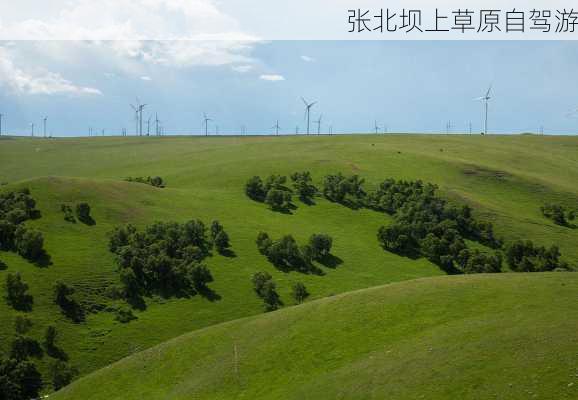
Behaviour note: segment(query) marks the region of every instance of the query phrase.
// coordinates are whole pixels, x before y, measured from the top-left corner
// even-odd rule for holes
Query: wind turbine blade
[[[306,106],[309,107],[309,105],[306,100],[302,97],[301,98],[301,99]]]
[[[310,104],[309,103],[309,107],[311,107],[318,103],[316,100],[315,102],[314,102]]]
[[[492,83],[489,87],[485,97],[488,98],[489,98],[489,96],[493,86],[493,85]]]
[[[471,100],[475,101],[480,101],[485,99],[485,97],[481,96],[483,97],[478,97]]]

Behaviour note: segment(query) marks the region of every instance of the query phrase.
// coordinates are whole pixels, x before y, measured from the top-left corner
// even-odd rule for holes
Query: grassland
[[[234,321],[194,332],[133,356],[78,381],[54,396],[55,400],[78,399],[102,400],[161,399],[414,399],[575,399],[578,395],[578,339],[576,335],[578,311],[575,306],[575,296],[578,289],[578,275],[571,273],[505,274],[489,276],[426,278],[348,293],[268,314]]]
[[[33,311],[28,315],[34,322],[33,336],[40,338],[46,325],[55,323],[61,335],[59,343],[83,376],[124,357],[190,331],[262,312],[262,305],[251,289],[250,276],[257,271],[269,271],[277,282],[283,302],[291,306],[289,293],[292,282],[301,281],[307,286],[314,299],[388,283],[444,274],[427,260],[409,260],[381,250],[375,237],[378,227],[389,222],[386,216],[366,210],[354,211],[318,198],[316,206],[300,205],[292,215],[275,213],[245,197],[242,185],[251,176],[309,170],[318,183],[326,173],[362,174],[370,187],[388,177],[423,180],[437,183],[445,197],[472,205],[480,218],[494,222],[497,233],[507,239],[529,238],[542,245],[559,244],[565,259],[575,265],[578,261],[578,230],[556,226],[541,215],[539,207],[548,201],[574,206],[578,203],[578,138],[566,137],[501,136],[497,137],[397,135],[383,136],[359,135],[323,137],[105,138],[69,139],[0,139],[0,182],[8,182],[0,191],[29,186],[43,217],[28,223],[42,231],[54,265],[44,268],[35,267],[13,253],[0,252],[0,258],[8,264],[8,269],[0,272],[1,286],[7,273],[20,270],[34,297]],[[128,222],[141,226],[160,220],[185,221],[194,218],[220,220],[231,237],[235,258],[216,256],[207,261],[216,280],[210,286],[222,299],[212,302],[197,296],[189,299],[149,299],[146,311],[136,313],[139,319],[128,324],[116,323],[111,312],[91,313],[81,325],[67,321],[52,302],[52,283],[61,278],[76,287],[80,301],[87,307],[102,308],[112,303],[105,295],[106,287],[118,280],[112,255],[107,250],[107,233],[115,226]],[[334,236],[334,254],[344,262],[336,268],[324,268],[325,276],[278,272],[258,253],[254,241],[260,229],[276,237],[290,232],[300,241],[319,231]],[[61,202],[74,203],[87,200],[93,210],[96,226],[66,223],[60,210]],[[0,301],[0,352],[8,349],[15,312]],[[165,189],[121,181],[127,176],[160,175],[168,182]]]

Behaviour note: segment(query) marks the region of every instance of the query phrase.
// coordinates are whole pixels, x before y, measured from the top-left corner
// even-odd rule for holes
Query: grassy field
[[[292,304],[289,293],[292,282],[303,281],[314,299],[388,283],[444,274],[425,259],[411,260],[382,251],[376,239],[377,228],[389,222],[388,217],[365,209],[356,211],[319,199],[314,207],[300,204],[292,215],[276,213],[244,196],[244,184],[250,176],[310,170],[318,184],[326,173],[362,174],[370,188],[387,177],[424,180],[437,183],[445,197],[472,205],[480,218],[494,222],[497,233],[509,240],[527,237],[542,245],[559,244],[566,261],[578,264],[577,230],[556,226],[540,214],[539,207],[549,200],[572,206],[578,205],[578,139],[573,137],[492,136],[359,135],[355,136],[170,138],[0,139],[0,182],[7,182],[0,190],[8,191],[18,187],[29,187],[43,217],[27,223],[41,230],[54,265],[44,268],[35,267],[13,253],[0,252],[0,257],[9,267],[0,273],[0,286],[9,272],[21,271],[34,297],[33,311],[28,315],[34,322],[33,335],[40,339],[47,324],[55,324],[60,332],[59,345],[66,351],[83,376],[124,357],[190,331],[262,312],[262,304],[252,290],[250,276],[258,270],[272,273],[286,306]],[[60,278],[74,286],[83,305],[100,308],[112,304],[105,296],[106,287],[118,281],[112,254],[107,250],[107,233],[117,225],[130,222],[140,227],[158,220],[185,221],[194,218],[221,221],[231,238],[236,258],[216,256],[207,260],[216,281],[209,286],[222,298],[214,303],[200,297],[185,299],[148,299],[146,311],[136,313],[139,319],[127,324],[116,323],[111,312],[90,313],[83,324],[73,324],[60,315],[58,307],[52,303],[52,285]],[[262,229],[275,237],[289,233],[304,241],[311,233],[325,232],[334,237],[334,254],[344,262],[336,268],[324,268],[325,276],[278,272],[256,249],[255,237]],[[66,223],[60,210],[61,202],[75,203],[85,200],[91,205],[96,226]],[[0,302],[0,352],[8,349],[15,313],[4,301]],[[165,189],[121,181],[127,176],[160,175],[168,182]]]
[[[119,399],[343,399],[576,399],[578,395],[578,321],[578,310],[575,305],[578,288],[578,275],[573,273],[551,273],[547,274],[509,274],[426,278],[348,293],[268,314],[225,323],[185,335],[121,361],[105,369],[81,379],[54,396],[55,400],[80,399],[100,400]]]

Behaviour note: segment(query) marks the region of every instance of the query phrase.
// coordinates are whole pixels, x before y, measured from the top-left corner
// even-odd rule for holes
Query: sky
[[[451,133],[469,132],[470,122],[474,133],[483,130],[483,102],[475,101],[492,85],[489,113],[489,132],[497,133],[544,132],[554,134],[578,134],[578,41],[508,41],[276,40],[270,21],[260,21],[257,13],[247,12],[258,7],[254,0],[57,0],[41,3],[23,0],[12,6],[0,5],[0,110],[3,134],[30,135],[32,122],[37,135],[42,135],[42,119],[47,116],[47,133],[56,136],[87,136],[89,129],[107,134],[135,133],[134,113],[130,106],[139,98],[145,106],[144,123],[151,117],[151,133],[157,113],[167,134],[205,134],[202,122],[204,112],[213,120],[209,123],[210,134],[239,134],[244,130],[249,134],[271,134],[277,120],[283,134],[307,131],[301,97],[316,102],[311,114],[312,122],[322,116],[321,132],[350,133],[373,131],[376,122],[380,132],[446,132],[449,122]],[[267,9],[268,14],[289,21],[297,9]],[[326,4],[325,0],[313,1],[316,8]],[[337,0],[332,4],[347,5],[345,0]],[[293,23],[292,30],[299,31],[299,26]],[[311,39],[324,37],[311,33]],[[312,123],[311,132],[318,128]]]

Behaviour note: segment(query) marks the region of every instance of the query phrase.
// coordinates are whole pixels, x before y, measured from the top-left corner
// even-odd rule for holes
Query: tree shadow
[[[196,289],[197,293],[203,297],[211,302],[221,301],[222,297],[212,289],[207,286],[203,286],[201,287],[197,287]]]
[[[303,197],[301,197],[299,198],[302,203],[308,206],[313,206],[317,204],[314,200],[313,198]]]
[[[224,249],[220,251],[219,250],[219,254],[225,257],[230,258],[236,258],[237,256],[235,252],[231,249]]]
[[[33,262],[34,265],[41,268],[46,268],[52,265],[53,265],[51,258],[51,257],[47,252],[43,250],[41,255],[35,260]]]
[[[50,345],[52,346],[46,346],[46,353],[51,357],[60,360],[64,361],[68,361],[69,357],[66,352],[62,349],[55,345]]]
[[[87,216],[87,217],[80,219],[82,218],[78,217],[78,220],[84,224],[88,226],[92,226],[96,225],[96,221],[90,216]]]
[[[23,312],[31,312],[33,307],[34,301],[33,296],[28,294],[24,294],[26,295],[21,296],[17,299],[10,299],[9,303],[15,310]]]
[[[321,264],[328,268],[334,269],[338,267],[339,265],[343,264],[343,260],[340,258],[331,254],[327,254],[319,260],[317,261]]]
[[[126,300],[129,305],[134,309],[141,311],[147,310],[147,306],[145,301],[143,297],[137,294],[134,295],[128,296],[127,296]]]
[[[82,323],[85,319],[85,312],[82,307],[77,301],[73,300],[67,300],[61,303],[60,306],[62,313],[69,319],[75,323]]]

